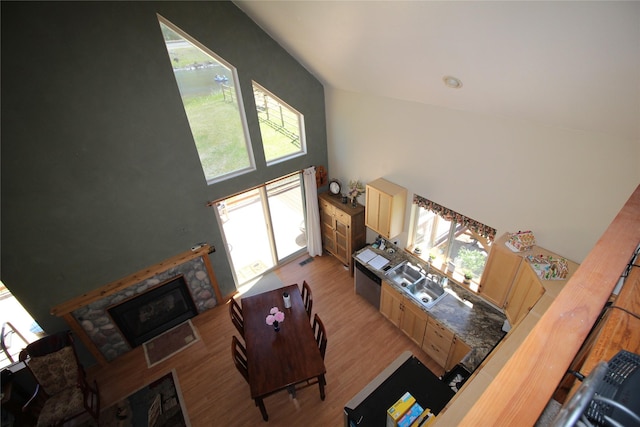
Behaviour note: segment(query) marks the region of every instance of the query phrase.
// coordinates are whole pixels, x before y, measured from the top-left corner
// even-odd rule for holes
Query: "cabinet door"
[[[377,232],[381,234],[380,229],[379,210],[380,212],[380,197],[381,193],[376,189],[367,185],[366,190],[366,226]]]
[[[454,336],[450,351],[447,362],[445,368],[446,372],[450,370],[462,360],[472,349],[463,341],[456,336]]]
[[[521,264],[508,296],[505,306],[505,313],[511,325],[514,326],[528,313],[538,300],[544,293],[544,288],[535,272],[526,261]]]
[[[333,215],[329,211],[325,209],[321,209],[320,212],[322,241],[324,249],[332,254],[336,254],[336,246],[334,225],[335,221]]]
[[[521,257],[496,243],[491,249],[479,287],[479,293],[485,298],[499,307],[503,307],[511,285],[522,261]]]
[[[348,264],[351,253],[349,249],[349,226],[340,222],[336,220],[335,225],[335,255],[339,260],[345,264]]]
[[[396,326],[399,328],[402,316],[402,302],[404,297],[390,285],[386,282],[382,281],[382,285],[381,294],[380,311],[384,316]]]
[[[401,324],[401,328],[414,342],[420,346],[422,345],[428,319],[428,315],[413,303],[405,298],[403,304],[403,308]]]

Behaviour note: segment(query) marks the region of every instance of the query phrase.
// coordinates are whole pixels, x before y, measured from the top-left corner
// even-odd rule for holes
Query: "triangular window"
[[[273,163],[306,153],[306,148],[303,115],[257,83],[253,81],[253,90],[265,156],[267,164]]]
[[[158,15],[162,32],[169,57],[207,183],[211,184],[256,169],[247,129],[241,94],[236,70],[233,66],[191,37],[166,19]]]

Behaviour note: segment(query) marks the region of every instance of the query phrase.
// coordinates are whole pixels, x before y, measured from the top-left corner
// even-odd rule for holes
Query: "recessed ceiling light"
[[[450,88],[458,89],[462,87],[463,85],[461,81],[457,78],[452,76],[443,76],[443,81],[446,86]]]

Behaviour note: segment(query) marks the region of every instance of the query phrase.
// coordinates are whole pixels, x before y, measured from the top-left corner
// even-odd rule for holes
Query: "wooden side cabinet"
[[[366,185],[366,226],[387,239],[397,236],[403,231],[407,195],[407,191],[405,188],[390,182],[380,177]]]
[[[361,205],[354,207],[349,204],[342,204],[340,199],[327,193],[323,193],[319,195],[319,204],[322,240],[324,250],[332,254],[337,258],[353,272],[353,261],[352,254],[366,245],[366,231],[364,221],[365,207]]]

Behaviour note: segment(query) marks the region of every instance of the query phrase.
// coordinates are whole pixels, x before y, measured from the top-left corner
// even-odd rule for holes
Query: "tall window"
[[[246,120],[241,102],[241,95],[235,68],[164,18],[158,16],[165,43],[201,163],[206,179],[209,184],[255,169],[255,164],[246,125]]]
[[[442,270],[453,269],[453,276],[461,282],[465,275],[471,276],[470,289],[476,290],[485,266],[489,250],[496,233],[494,229],[449,209],[416,195],[412,206],[410,240],[410,249],[422,258],[429,261],[437,268]]]
[[[263,87],[253,81],[253,90],[265,155],[267,164],[299,155],[306,153],[304,126],[304,120],[302,115]]]

